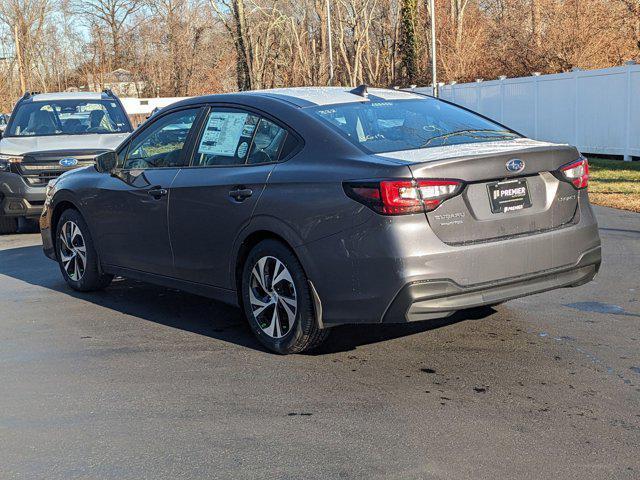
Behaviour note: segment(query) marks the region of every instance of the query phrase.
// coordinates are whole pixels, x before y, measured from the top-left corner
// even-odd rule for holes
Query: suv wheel
[[[318,329],[312,299],[307,278],[298,259],[286,246],[276,240],[265,240],[254,247],[247,257],[242,274],[242,301],[245,315],[254,333],[262,344],[271,350],[282,354],[297,353],[315,348],[325,340],[329,333],[327,329]]]
[[[0,216],[0,234],[9,234],[16,233],[18,229],[18,223],[17,218],[13,217],[6,217]]]
[[[75,290],[84,292],[103,289],[110,284],[113,276],[102,274],[99,266],[98,257],[87,225],[80,213],[72,208],[63,212],[57,224],[55,240],[58,262],[63,276],[68,285]]]

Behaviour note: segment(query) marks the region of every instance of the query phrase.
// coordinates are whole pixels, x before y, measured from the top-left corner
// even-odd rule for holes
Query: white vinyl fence
[[[144,98],[122,97],[120,99],[128,115],[148,115],[156,108],[162,108],[176,102],[189,97],[170,97]]]
[[[633,156],[640,157],[640,65],[633,64],[619,67],[587,71],[578,70],[566,73],[487,81],[463,84],[444,85],[440,87],[440,97],[485,115],[531,138],[553,142],[574,144],[584,153],[597,154],[622,155],[628,161]],[[432,94],[431,86],[412,89],[418,92]]]

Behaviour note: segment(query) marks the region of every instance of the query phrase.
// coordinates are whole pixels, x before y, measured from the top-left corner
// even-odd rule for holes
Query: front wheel
[[[316,321],[311,293],[306,275],[299,261],[289,248],[276,240],[266,240],[261,242],[252,249],[245,262],[242,275],[242,296],[244,313],[254,333],[260,342],[269,349],[281,354],[298,353],[315,348],[323,342],[328,335],[328,329],[319,329]]]
[[[56,252],[61,272],[67,284],[75,290],[85,292],[103,289],[111,283],[113,276],[102,273],[99,264],[98,256],[87,225],[82,216],[77,210],[70,209],[63,212],[57,224],[55,241],[56,245]]]

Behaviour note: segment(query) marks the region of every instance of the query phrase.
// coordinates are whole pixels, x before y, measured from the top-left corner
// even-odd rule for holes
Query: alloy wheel
[[[283,337],[292,330],[296,320],[297,308],[297,299],[295,286],[291,274],[283,262],[272,256],[264,256],[258,260],[252,269],[249,290],[249,296],[253,317],[264,333],[272,338],[278,339]]]
[[[65,271],[71,280],[78,281],[83,277],[86,269],[86,247],[83,235],[77,224],[72,221],[68,221],[62,225],[60,232],[60,246],[59,250],[61,263]]]

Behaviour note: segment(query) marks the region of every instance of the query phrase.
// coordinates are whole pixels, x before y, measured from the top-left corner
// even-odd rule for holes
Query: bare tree
[[[247,29],[244,0],[231,0],[228,2],[216,0],[210,0],[210,4],[232,37],[237,57],[237,65],[236,72],[238,90],[248,90],[252,88],[251,63],[252,65],[251,49],[247,49],[247,45],[250,41]],[[232,11],[231,17],[225,12]]]
[[[631,24],[626,27],[630,30],[630,35],[635,45],[636,51],[634,57],[640,60],[640,0],[619,0],[622,4],[624,8],[622,12],[623,18],[627,13]],[[621,22],[623,29],[626,22]]]
[[[20,89],[23,91],[33,86],[34,81],[37,81],[36,68],[34,64],[34,58],[41,44],[47,20],[52,8],[52,0],[4,0],[0,5],[0,19],[13,35],[13,41],[20,81]],[[40,82],[40,86],[47,87]]]
[[[116,68],[122,66],[124,59],[124,38],[130,32],[132,27],[129,23],[133,16],[143,8],[144,4],[144,0],[73,0],[73,4],[75,9],[78,14],[86,18],[93,29],[94,37],[98,36],[102,37],[102,32],[106,32],[110,41],[110,53],[111,67]],[[101,37],[99,42],[104,45]]]
[[[427,40],[431,27],[427,2],[422,0],[329,0],[329,10],[325,0],[4,0],[0,2],[0,87],[0,108],[8,108],[25,88],[59,90],[104,84],[102,76],[120,67],[132,73],[137,94],[177,96],[224,91],[302,85],[320,85],[329,83],[329,51],[328,22],[333,28],[334,84],[353,85],[364,83],[381,86],[426,82],[430,77],[430,46]],[[438,64],[441,80],[469,81],[479,77],[515,76],[566,71],[573,67],[596,68],[620,64],[630,58],[640,58],[640,0],[436,0]],[[88,76],[97,80],[87,83]]]

